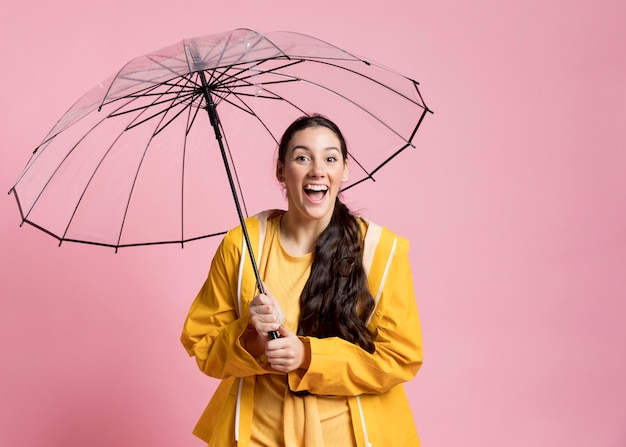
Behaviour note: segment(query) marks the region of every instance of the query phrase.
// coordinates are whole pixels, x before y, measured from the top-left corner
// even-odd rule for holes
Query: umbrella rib
[[[71,217],[70,217],[63,233],[62,240],[67,240],[66,236],[80,206],[84,197],[92,182],[107,156],[113,148],[115,144],[123,134],[123,131],[118,134],[102,157],[93,171],[79,198],[74,207]]]
[[[126,222],[127,217],[130,206],[134,193],[137,182],[138,177],[141,170],[148,150],[153,139],[156,133],[153,131],[144,149],[135,173],[131,187],[129,193],[124,212],[120,226],[118,237],[116,245],[119,247],[122,236]],[[156,127],[158,130],[158,122]]]
[[[360,163],[358,159],[351,154],[352,159],[366,174],[366,179],[369,178],[373,179],[372,175],[385,164],[408,146],[415,147],[411,142],[419,126],[419,122],[408,140],[387,124],[376,115],[364,107],[339,92],[320,84],[304,78],[295,78],[291,75],[276,72],[276,70],[272,70],[273,75],[294,78],[289,80],[297,80],[308,83],[340,97],[349,102],[356,107],[362,110],[380,123],[396,135],[407,143],[407,144],[377,167],[374,171],[370,172]],[[428,109],[424,104],[420,104],[412,100],[405,95],[370,77],[362,74],[351,69],[327,62],[315,60],[308,61],[326,65],[353,73],[379,85],[404,98],[422,108],[423,112],[419,121],[420,123],[425,113]],[[419,90],[417,86],[417,82],[409,78],[399,75],[412,82],[419,95]],[[235,95],[239,100],[243,102],[239,95]],[[278,95],[281,99],[286,100],[283,96]],[[350,186],[351,187],[359,183],[358,182]],[[270,89],[266,91],[273,93]]]
[[[166,113],[174,107],[185,103],[187,99],[192,99],[198,96],[194,94],[188,94],[184,96],[180,95],[176,96],[172,99],[165,100],[134,108],[132,109],[124,110],[115,114],[109,115],[112,117],[120,116],[140,111],[141,110],[147,110],[157,105],[165,104],[169,103],[169,107],[163,109],[148,116],[141,121],[136,122],[132,125],[128,126],[128,129],[131,129],[145,122],[163,114]],[[179,101],[174,102],[175,98]]]
[[[254,114],[251,109],[243,100],[240,96],[258,97],[259,95],[254,95],[247,93],[233,92],[232,89],[227,88],[222,92],[219,88],[212,91],[222,100],[227,102],[245,112]],[[263,98],[284,101],[302,113],[307,114],[300,107],[286,98],[272,90],[264,88],[265,91],[275,96],[271,97],[266,95],[260,95]],[[269,83],[262,83],[263,87],[272,84],[281,84],[294,82],[298,82],[300,79],[293,77],[289,77],[289,79],[267,82]],[[304,62],[301,60],[294,61],[271,70],[264,70],[262,74],[270,73],[275,70]],[[244,104],[247,108],[243,108],[227,98],[229,94],[231,94]],[[247,78],[236,78],[239,80],[243,81],[245,86],[249,87],[255,85],[254,83],[244,80]],[[285,77],[288,75],[280,74]],[[241,73],[243,69],[238,72]]]
[[[98,111],[100,111],[105,104],[105,102],[113,86],[115,80],[119,77],[126,67],[130,65],[135,59],[132,59],[121,67],[116,74],[111,78],[111,82],[109,84],[107,88],[107,90],[103,96],[99,106],[98,107]]]
[[[179,101],[171,105],[172,106],[168,108],[150,116],[128,127],[129,130],[145,122],[153,119],[160,115],[164,117],[174,108],[180,105],[185,103],[185,101]],[[185,106],[168,120],[156,130],[155,135],[159,133],[165,129],[170,124],[182,113],[187,109],[190,108],[192,103],[190,103]],[[160,121],[163,123],[163,120]]]
[[[197,93],[193,90],[185,90],[183,89],[178,91],[169,91],[146,94],[135,95],[135,94],[127,96],[121,99],[128,99],[132,98],[133,101],[151,97],[162,98],[166,98],[168,99],[156,100],[146,106],[142,106],[117,112],[109,115],[113,116],[119,116],[129,112],[133,112],[148,107],[153,107],[157,105],[169,103],[173,101],[172,96],[174,99],[179,98],[187,98],[192,97]],[[174,87],[170,85],[170,89]]]
[[[41,148],[60,134],[83,119],[90,114],[95,110],[100,111],[104,104],[103,102],[97,109],[93,109],[86,113],[79,119],[70,123],[69,125],[58,131],[52,135],[47,135],[46,137],[39,145],[34,151],[33,154],[38,153]],[[105,104],[109,104],[123,99],[127,99],[127,97],[126,96],[112,100]],[[151,86],[144,89],[140,90],[141,91],[153,89],[159,86]],[[66,112],[66,115],[71,111],[78,101]],[[27,166],[24,173],[27,171],[28,167]]]
[[[257,72],[251,67],[260,67],[265,63],[271,61],[281,60],[281,58],[274,58],[270,59],[265,59],[257,61],[251,66],[243,66],[233,65],[224,67],[224,69],[219,71],[220,75],[215,77],[214,79],[221,81],[220,85],[227,85],[231,80],[242,81],[246,81],[247,79],[266,74],[270,74],[275,71],[287,68],[305,62],[302,59],[294,60],[289,59],[289,61],[281,66],[273,67],[272,69],[266,70],[261,69]],[[236,67],[236,73],[229,73],[230,71],[234,71]],[[255,85],[251,81],[248,85]],[[243,73],[246,76],[238,76]],[[213,72],[218,72],[216,68]]]
[[[114,245],[114,244],[69,238],[65,238],[63,239],[51,232],[30,221],[26,221],[24,222],[40,230],[58,240],[60,243],[65,242],[79,243],[89,245],[114,248],[117,253],[119,248],[125,248],[143,246],[168,245],[169,244],[180,244],[184,245],[184,243],[197,241],[202,239],[209,238],[226,234],[226,231],[223,231],[197,236],[183,240],[175,240],[151,242],[134,243]]]
[[[236,182],[236,186],[238,193],[239,200],[243,208],[244,213],[248,218],[248,213],[245,201],[245,198],[243,194],[239,177],[237,173],[236,166],[234,162],[226,134],[225,135],[224,130],[220,122],[219,124],[225,144],[227,151],[232,173]]]
[[[134,58],[122,66],[120,70],[110,79],[112,79],[102,100],[98,108],[99,112],[106,103],[106,100],[113,86],[115,80],[121,79],[145,83],[152,82],[155,84],[154,88],[155,88],[164,83],[160,82],[156,82],[145,79],[138,79],[122,74],[126,68],[139,58]],[[181,75],[175,71],[170,67],[163,64],[151,55],[146,57],[158,66],[170,72],[176,78]],[[153,86],[151,86],[133,93],[133,94],[153,88]],[[177,59],[182,62],[186,61],[182,59]],[[123,95],[123,97],[128,97],[131,95]],[[175,57],[171,57],[168,59],[176,59]]]
[[[276,137],[265,123],[260,117],[258,113],[255,112],[252,106],[248,103],[241,97],[242,95],[237,94],[233,96],[243,104],[241,105],[236,104],[227,98],[222,98],[227,102],[237,108],[249,114],[255,118],[266,130],[278,145],[278,140]],[[290,105],[300,113],[304,115],[308,114],[301,108],[296,105],[296,104],[274,92],[267,90],[271,93],[276,97],[271,99],[273,99],[282,101]]]
[[[413,145],[407,143],[395,152],[382,162],[374,169],[370,172],[363,168],[363,166],[359,165],[367,175],[362,179],[356,182],[341,190],[342,192],[347,190],[369,179],[376,181],[372,176],[389,162],[402,152],[409,147],[414,147]],[[424,109],[413,131],[410,139],[412,140],[420,126],[425,116],[431,110]]]
[[[228,37],[228,41],[225,43],[221,53],[218,58],[217,66],[219,66],[220,61],[224,58],[224,53],[226,53],[226,49],[236,30],[233,30]],[[257,42],[253,44],[255,45],[250,44],[249,47],[256,47],[260,41],[261,42],[262,38],[256,31],[248,30],[255,33],[257,38]],[[212,84],[214,79],[217,79],[212,75],[218,70],[211,70],[209,80],[210,80],[209,84]],[[239,60],[241,60],[246,53],[239,55]],[[229,67],[233,65],[229,64]]]
[[[86,193],[92,182],[98,172],[104,161],[126,130],[126,126],[116,137],[112,142],[109,147],[103,155],[93,171],[76,204],[63,234],[63,240],[68,240],[65,238],[70,227]],[[86,133],[83,138],[80,139],[72,149],[68,155],[77,147],[84,138],[100,124],[112,115],[107,115],[90,129],[90,132]],[[145,109],[140,114],[144,113]],[[60,167],[60,164],[57,169],[57,171]],[[48,180],[51,181],[52,177]],[[118,240],[118,246],[119,244],[119,239]],[[126,216],[126,212],[124,216]],[[132,196],[132,189],[131,194]],[[128,201],[127,206],[128,208]]]
[[[125,127],[116,137],[102,157],[93,171],[79,198],[69,219],[65,229],[61,240],[67,240],[65,237],[67,234],[77,212],[88,189],[105,159],[124,133],[128,127]],[[85,133],[67,154],[57,167],[40,192],[37,198],[32,205],[31,210],[43,193],[47,186],[63,164],[86,137],[103,122],[111,117],[111,113],[93,125],[89,131]],[[138,116],[144,113],[148,109],[143,109]],[[122,104],[116,111],[125,106],[127,104]],[[135,97],[131,102],[135,100]]]
[[[377,80],[373,78],[355,70],[339,65],[326,61],[311,59],[309,59],[310,62],[315,63],[326,65],[337,68],[341,70],[347,71],[358,76],[366,79],[382,87],[387,89],[413,103],[423,108],[427,108],[426,107],[422,99],[422,105],[404,94]],[[366,63],[370,66],[374,66],[381,69],[393,74],[401,77],[411,82],[416,85],[420,85],[418,82],[410,78],[404,76],[380,66],[370,63]]]
[[[230,68],[239,63],[248,64],[254,60],[250,60],[246,61],[245,59],[253,49],[257,47],[261,42],[265,41],[272,45],[284,58],[291,59],[288,55],[278,47],[275,43],[265,36],[253,30],[245,28],[241,28],[232,32],[231,32],[227,41],[224,45],[221,53],[215,66],[219,66],[219,62],[223,59],[223,56],[234,33],[234,32],[239,30],[248,31],[254,33],[256,38],[255,42],[248,41],[247,51],[240,54],[237,62],[233,62],[226,67]],[[214,69],[210,73],[209,84],[212,84],[213,79],[217,79],[212,75],[218,70]],[[271,59],[277,59],[276,57]]]
[[[247,30],[254,32],[258,37],[257,43],[253,46],[255,46],[259,43],[264,40],[268,42],[278,51],[285,57],[290,60],[290,57],[283,51],[271,40],[266,36],[264,36],[257,32],[253,30]]]
[[[289,79],[283,82],[300,81],[305,82],[327,91],[349,102],[356,107],[362,110],[388,129],[397,136],[412,146],[411,139],[408,140],[385,122],[375,114],[348,97],[335,90],[305,78],[299,78],[283,73],[276,72],[276,70],[306,61],[303,59],[293,60],[288,64],[268,70],[263,71],[264,74],[270,73],[277,76],[281,76]],[[310,62],[324,64],[342,70],[347,71],[377,84],[404,98],[414,104],[424,109],[427,109],[426,105],[420,104],[398,91],[370,77],[351,69],[332,63],[310,59],[305,59]],[[412,82],[417,90],[417,82],[401,75],[397,75]],[[269,90],[265,89],[269,92],[274,94],[283,100],[287,99]],[[218,95],[222,100],[226,100],[226,96]],[[237,106],[231,101],[227,101],[232,105]],[[352,159],[359,164],[357,159]],[[366,64],[371,65],[370,63],[363,61]],[[280,81],[272,81],[277,84]],[[226,71],[221,73],[225,75]],[[233,74],[231,77],[237,76]],[[234,95],[239,97],[239,94]],[[295,104],[288,102],[292,105]],[[254,85],[252,82],[250,85]]]
[[[269,70],[264,70],[254,74],[250,74],[250,67],[234,65],[226,66],[220,69],[216,68],[209,70],[211,91],[216,92],[222,89],[228,93],[232,93],[234,89],[244,86],[252,86],[255,84],[245,80],[247,79],[265,74],[271,74],[272,71],[281,69],[304,62],[301,60],[290,62]],[[298,81],[295,79],[290,79],[292,80],[272,81],[265,84],[271,84]],[[265,59],[260,61],[255,62],[254,66],[259,66],[263,63],[271,59]],[[241,72],[248,75],[244,77],[240,77]],[[237,85],[236,82],[243,82],[243,84]],[[236,66],[236,72],[232,73]],[[218,97],[224,99],[223,95]]]
[[[179,82],[173,83],[168,82],[160,84],[155,84],[149,87],[120,98],[112,100],[109,104],[119,100],[132,98],[133,99],[126,104],[129,104],[137,100],[148,97],[166,98],[169,94],[174,97],[174,99],[182,97],[193,97],[196,92],[196,88],[188,89],[187,86],[190,82],[197,87],[197,86],[190,77],[184,77],[179,80]],[[126,112],[133,112],[143,108],[151,107],[173,101],[173,99],[165,99],[161,101],[156,100],[148,105],[119,112],[123,106],[117,109],[116,113],[109,114],[112,116],[116,116],[124,114]],[[167,87],[166,91],[161,91],[153,92],[160,87]]]
[[[56,167],[55,167],[50,176],[45,182],[36,196],[27,212],[23,215],[23,219],[27,220],[34,207],[35,207],[43,194],[52,180],[64,164],[70,157],[81,142],[93,131],[103,122],[108,118],[106,116],[96,123],[86,132],[82,136],[66,154]],[[41,144],[38,149],[42,147]]]
[[[199,113],[202,108],[200,107],[189,107],[189,110],[194,110],[193,119],[189,122],[187,127],[186,130],[186,134],[188,134],[191,130],[191,128],[196,120]]]
[[[185,223],[184,213],[185,197],[185,177],[186,157],[188,137],[189,130],[191,127],[190,123],[192,114],[192,109],[190,106],[187,110],[187,120],[183,139],[182,156],[181,183],[180,211],[180,222],[181,226],[180,231],[181,243],[181,247],[185,246],[183,242],[184,239]],[[196,111],[198,110],[196,107]]]
[[[189,52],[185,51],[187,58],[189,67],[191,72],[200,71],[195,68],[196,61],[191,60],[194,62],[193,66],[189,63],[189,59],[188,55],[192,52],[191,56],[193,60],[197,57],[199,63],[201,59],[199,52],[191,50],[191,47]],[[231,31],[219,54],[217,55],[217,59],[216,66],[219,66],[220,62],[223,58],[227,47],[232,38],[234,31]],[[210,80],[209,84],[211,84],[213,79],[213,75],[214,69],[209,72],[210,77],[209,80]],[[184,48],[187,48],[186,43]],[[205,69],[201,71],[206,71]]]
[[[228,98],[228,94],[233,93],[229,91],[223,92],[213,90],[213,93],[218,97],[224,101],[256,118],[258,121],[266,130],[275,142],[278,143],[278,141],[264,121],[260,118],[258,114],[254,112],[250,105],[243,100],[237,92],[232,95],[242,103],[242,105],[236,104]],[[244,196],[241,189],[241,185],[232,156],[232,152],[228,143],[227,134],[220,123],[221,132],[225,140],[231,167],[235,177],[240,199],[243,205],[246,215],[248,214]],[[306,113],[294,104],[279,95],[275,94],[276,98],[271,99],[282,100],[291,105],[302,113]],[[222,96],[218,93],[228,93],[224,96]],[[251,86],[255,84],[247,84]]]
[[[185,181],[187,149],[188,136],[192,126],[196,119],[201,108],[195,107],[197,108],[187,107],[188,112],[183,143],[182,164],[181,191],[181,246],[183,246],[186,241],[184,236],[185,228],[185,216],[184,212],[185,198]]]
[[[214,91],[213,94],[221,100],[235,107],[244,112],[249,113],[253,113],[248,109],[241,106],[237,104],[229,98],[232,93],[228,92]],[[292,105],[293,104],[286,100],[280,97],[276,97],[272,98],[272,97],[263,96],[263,98],[279,101],[284,101]],[[232,95],[243,103],[242,96],[247,96],[251,97],[255,95],[241,95],[238,93]]]
[[[131,109],[111,115],[112,116],[119,116],[126,113],[132,113],[141,110],[146,110],[156,105],[166,104],[169,103],[169,107],[163,109],[127,127],[127,130],[129,130],[157,117],[158,116],[163,116],[163,118],[172,110],[182,104],[189,103],[156,130],[155,136],[163,130],[182,113],[193,104],[194,99],[195,99],[201,95],[196,91],[185,90],[186,85],[175,85],[183,88],[177,92],[170,93],[169,91],[162,93],[161,98],[167,94],[173,95],[173,97],[162,101],[155,101],[144,106]],[[187,84],[193,83],[193,80],[186,78]],[[190,93],[181,94],[182,91]]]
[[[412,145],[410,141],[409,141],[376,115],[355,101],[335,90],[313,81],[305,78],[297,78],[302,82],[308,83],[331,93],[343,99],[369,115],[401,139]],[[274,73],[278,76],[292,77],[293,76],[280,73]],[[425,110],[425,106],[418,104],[414,101],[410,101]],[[403,97],[407,97],[392,89],[390,90]],[[344,68],[333,64],[326,64],[340,68]],[[366,76],[363,76],[375,82],[377,82]],[[352,70],[346,69],[348,71],[353,72]],[[311,62],[317,62],[316,60]]]
[[[160,60],[155,58],[154,55],[148,55],[147,58],[158,67],[159,67],[174,75],[172,79],[175,79],[180,77],[182,74],[174,70],[171,66],[163,64]],[[127,75],[120,76],[121,70],[116,78],[127,80],[142,82],[142,83],[146,82],[153,83],[157,85],[160,85],[168,82],[170,80],[163,82],[157,82],[149,79],[141,78],[134,78]],[[168,60],[174,60],[178,61],[188,67],[188,64],[186,59],[174,57],[168,57]],[[152,68],[151,71],[157,71],[157,68]],[[141,72],[146,72],[149,70],[146,69]]]
[[[124,213],[120,227],[117,244],[119,246],[123,232],[127,217],[129,208],[131,203],[137,182],[138,177],[143,165],[143,162],[150,147],[150,145],[155,136],[162,130],[164,126],[160,126],[164,121],[167,114],[167,110],[165,113],[161,114],[161,118],[156,124],[152,133],[144,149],[141,159],[137,168],[129,194]],[[183,112],[185,108],[191,108],[191,103],[189,103],[183,110]],[[171,120],[166,123],[166,125],[172,122]]]
[[[122,73],[126,67],[130,65],[130,63],[136,60],[137,58],[130,61],[121,68],[113,79],[122,79],[128,81],[132,81],[140,83],[151,83],[153,84],[130,94],[122,95],[121,98],[126,98],[136,96],[149,96],[144,92],[157,88],[162,85],[169,85],[178,86],[178,83],[170,84],[168,83],[173,79],[177,79],[181,77],[181,75],[169,66],[162,63],[151,55],[146,57],[156,65],[174,75],[174,77],[165,81],[158,82],[150,79],[140,78],[136,78],[130,75],[122,75]],[[111,82],[98,109],[99,110],[107,103],[106,100],[113,86],[113,82]],[[178,59],[172,56],[170,59],[178,60],[182,63],[184,63],[188,66],[186,59]],[[151,70],[156,71],[156,67]],[[117,100],[116,98],[111,101]]]

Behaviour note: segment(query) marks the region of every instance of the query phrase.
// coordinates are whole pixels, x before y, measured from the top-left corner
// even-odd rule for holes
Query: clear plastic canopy
[[[189,39],[132,60],[116,74],[85,94],[63,115],[36,150],[12,190],[17,200],[24,221],[45,231],[58,239],[116,247],[160,243],[179,243],[222,233],[238,223],[224,163],[207,110],[207,96],[215,105],[229,166],[235,177],[236,195],[246,215],[276,206],[282,195],[274,180],[276,147],[283,130],[295,119],[305,114],[322,113],[337,123],[348,141],[350,176],[344,190],[374,177],[377,170],[406,148],[412,147],[415,134],[428,109],[422,99],[417,82],[310,36],[288,32],[261,33],[243,28],[229,32]]]

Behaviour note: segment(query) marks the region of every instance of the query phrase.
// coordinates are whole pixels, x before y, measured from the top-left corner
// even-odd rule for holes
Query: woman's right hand
[[[279,303],[271,294],[265,284],[263,284],[265,293],[256,295],[251,302],[248,312],[250,323],[255,329],[260,337],[267,340],[269,332],[278,331],[280,327],[284,322],[285,318],[283,311]]]

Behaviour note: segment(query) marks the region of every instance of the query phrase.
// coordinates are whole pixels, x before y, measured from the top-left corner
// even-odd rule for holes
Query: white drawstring
[[[360,396],[356,396],[356,398],[359,410],[362,427],[366,447],[372,447],[372,445],[369,441],[367,431],[364,415],[360,398]]]
[[[375,304],[374,309],[376,309],[383,290],[390,267],[396,250],[397,242],[397,238],[394,239],[383,274],[375,299]],[[359,410],[364,438],[365,443],[366,447],[372,447],[368,437],[367,428],[362,407],[360,396],[356,396],[356,398]],[[369,317],[367,323],[368,325],[374,313],[372,312]]]
[[[244,235],[242,235],[242,247],[238,273],[237,292],[237,298],[238,316],[241,317],[243,310],[242,289],[243,277],[243,273],[247,249],[248,249]],[[244,378],[240,378],[238,388],[236,404],[235,421],[235,440],[239,442],[241,413],[241,403]],[[258,253],[258,257],[260,260],[265,235],[266,223],[268,213],[266,212],[258,215],[260,230],[260,241]]]
[[[394,239],[391,250],[381,280],[375,299],[374,311],[377,306],[381,296],[386,280],[389,270],[391,266],[392,260],[396,250],[397,242],[397,238]],[[374,312],[372,312],[367,321],[368,325],[374,313]]]
[[[245,262],[245,258],[246,258],[244,250],[247,249],[245,239],[244,237],[243,244],[242,254],[239,265],[238,278],[237,288],[238,310],[238,314],[240,317],[243,311],[242,306],[243,306],[242,302],[241,291],[243,274],[243,269]],[[241,396],[243,384],[243,378],[239,378],[239,382],[236,405],[235,420],[235,440],[238,441],[239,439],[240,419],[241,411]]]
[[[240,424],[241,404],[241,397],[244,379],[240,377],[239,382],[236,405],[235,422],[235,439],[238,443],[239,439]]]

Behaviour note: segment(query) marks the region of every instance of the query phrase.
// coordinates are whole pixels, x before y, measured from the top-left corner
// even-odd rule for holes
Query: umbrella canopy
[[[417,82],[315,38],[292,32],[261,33],[244,28],[228,32],[185,40],[128,62],[118,73],[86,93],[64,114],[36,149],[11,191],[17,200],[22,222],[35,226],[59,240],[115,247],[184,242],[220,234],[240,222],[243,217],[270,206],[260,185],[273,178],[277,141],[286,127],[298,116],[318,112],[330,116],[343,130],[351,152],[350,179],[344,190],[374,177],[375,172],[403,150],[413,146],[413,138],[427,111]],[[234,197],[237,205],[225,210],[223,196]]]

